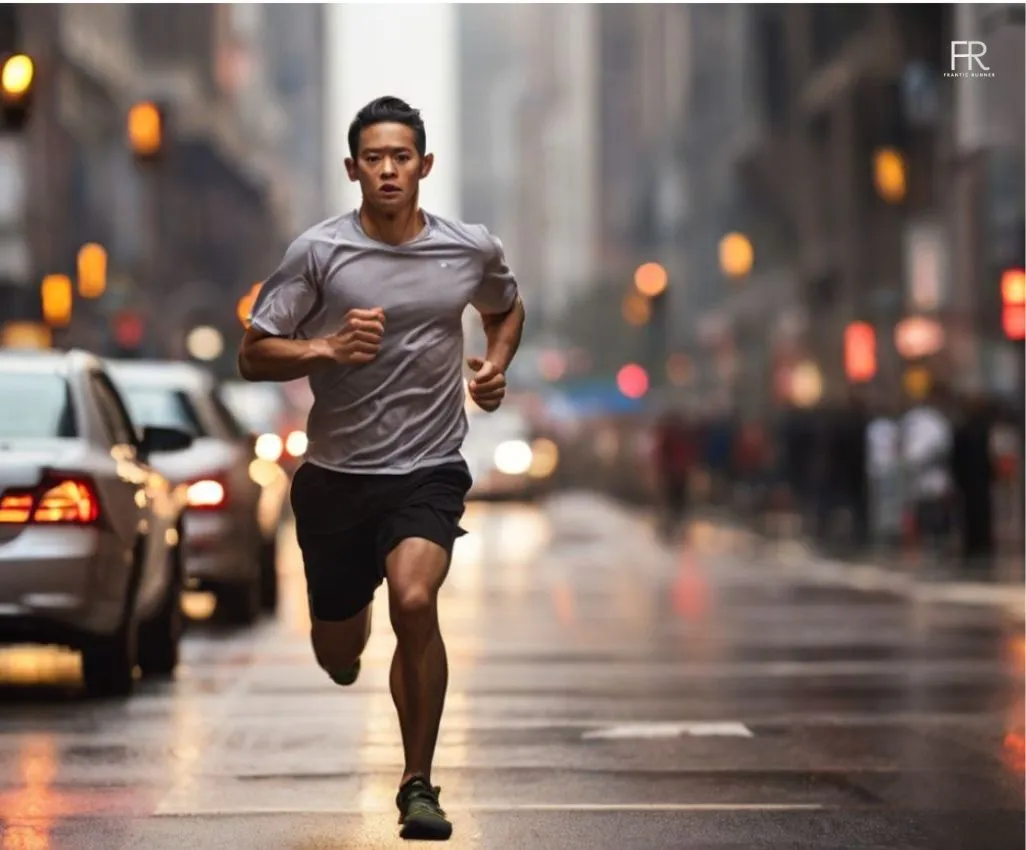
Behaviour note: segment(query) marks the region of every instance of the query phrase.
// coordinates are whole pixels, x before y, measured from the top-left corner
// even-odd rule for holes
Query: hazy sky
[[[459,158],[458,148],[456,6],[448,4],[380,4],[333,4],[329,10],[328,53],[328,174],[331,181],[329,198],[336,212],[359,206],[359,187],[347,181],[343,161],[348,152],[346,137],[349,122],[362,105],[385,94],[399,96],[421,111],[426,125],[428,150],[436,155],[436,165],[429,179],[421,185],[421,206],[442,215],[460,217],[456,169]]]

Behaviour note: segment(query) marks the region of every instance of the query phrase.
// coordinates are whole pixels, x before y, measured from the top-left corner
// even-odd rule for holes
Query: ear
[[[357,165],[354,159],[347,157],[344,161],[347,174],[351,182],[358,182],[358,174]]]
[[[422,159],[420,171],[420,179],[427,178],[433,168],[434,160],[434,155],[428,152]]]

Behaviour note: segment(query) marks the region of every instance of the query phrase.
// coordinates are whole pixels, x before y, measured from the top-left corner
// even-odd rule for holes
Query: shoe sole
[[[444,841],[450,839],[452,832],[452,824],[443,821],[431,820],[415,820],[405,820],[400,831],[400,838],[410,840]]]

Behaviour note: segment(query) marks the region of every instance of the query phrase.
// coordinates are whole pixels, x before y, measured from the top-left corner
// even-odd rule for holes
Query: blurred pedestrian
[[[369,635],[372,599],[383,580],[389,587],[389,611],[397,642],[389,679],[402,734],[405,764],[396,799],[404,838],[449,838],[451,829],[430,776],[448,677],[446,653],[438,625],[437,596],[448,570],[471,478],[460,451],[466,433],[462,315],[468,303],[481,313],[487,344],[486,356],[470,358],[469,396],[485,411],[494,411],[505,397],[505,373],[521,341],[524,309],[500,242],[483,227],[447,219],[419,208],[419,184],[434,166],[420,113],[398,98],[383,96],[361,109],[349,127],[347,173],[362,189],[362,206],[313,226],[290,246],[280,266],[262,287],[239,355],[240,372],[249,381],[286,381],[309,375],[314,400],[308,423],[309,451],[292,484],[292,501],[307,580],[314,652],[319,665],[341,686],[355,683]]]
[[[959,512],[963,558],[965,567],[983,571],[989,570],[994,552],[994,516],[993,505],[994,465],[991,453],[991,433],[993,422],[986,400],[977,394],[969,398],[965,413],[955,430],[952,462],[954,477],[958,493],[957,505]]]
[[[896,416],[886,408],[881,408],[870,421],[866,431],[866,457],[872,535],[877,545],[896,548],[900,542],[902,530],[901,465],[900,451],[901,441],[900,426]]]
[[[689,480],[696,458],[696,449],[694,435],[681,414],[671,409],[663,415],[657,424],[655,438],[655,469],[662,519],[661,528],[665,536],[669,537],[683,519],[689,500]]]
[[[925,400],[911,408],[904,416],[902,424],[903,461],[918,534],[930,554],[936,557],[942,554],[950,537],[952,522],[953,479],[951,465],[954,436],[952,423],[943,405],[944,395],[934,389]]]

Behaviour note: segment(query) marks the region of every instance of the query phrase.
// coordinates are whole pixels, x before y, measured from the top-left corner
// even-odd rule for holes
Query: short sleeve
[[[482,278],[471,300],[472,305],[484,315],[504,314],[513,307],[518,294],[518,287],[516,279],[506,260],[502,243],[497,237],[488,234],[488,249]]]
[[[304,235],[289,246],[281,263],[271,276],[263,284],[253,308],[251,320],[252,326],[274,336],[294,338],[303,321],[315,308],[318,298],[318,289],[310,250],[311,241]]]

